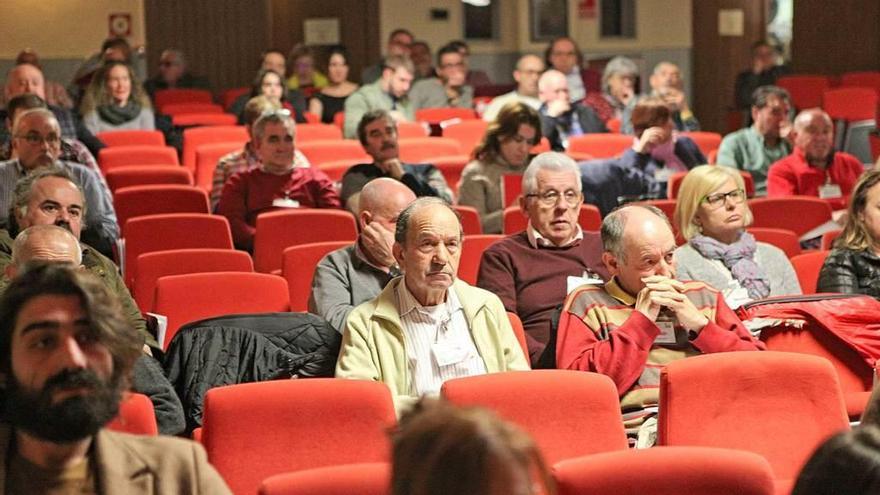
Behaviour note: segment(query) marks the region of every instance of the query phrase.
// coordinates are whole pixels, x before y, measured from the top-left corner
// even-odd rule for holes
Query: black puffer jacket
[[[211,387],[286,378],[333,377],[342,337],[324,319],[307,313],[269,313],[233,315],[202,320],[185,325],[172,340],[165,358],[165,371],[180,398],[184,408],[188,432],[201,425],[204,395]]]
[[[870,251],[857,251],[839,248],[832,250],[826,259],[820,273],[816,292],[836,292],[854,294],[864,294],[880,299],[880,257]]]

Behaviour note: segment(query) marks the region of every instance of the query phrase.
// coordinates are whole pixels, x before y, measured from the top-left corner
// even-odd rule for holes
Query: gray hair
[[[20,133],[20,129],[25,118],[35,114],[43,117],[49,121],[54,123],[55,128],[58,130],[60,138],[60,125],[55,115],[51,111],[46,108],[32,108],[22,112],[14,119],[12,132],[13,136],[18,136]]]
[[[523,193],[530,194],[537,192],[537,173],[543,170],[555,172],[571,172],[575,174],[577,179],[577,191],[582,191],[581,171],[576,162],[570,157],[562,153],[550,151],[542,153],[536,156],[530,163],[523,174],[522,185]]]
[[[612,254],[619,259],[624,260],[624,232],[626,224],[628,218],[627,209],[632,208],[642,208],[652,213],[663,220],[672,231],[672,226],[668,218],[664,212],[655,206],[642,204],[633,204],[619,207],[610,212],[603,220],[601,226],[601,238],[603,245],[603,250]]]
[[[18,180],[15,185],[8,215],[7,221],[9,233],[14,236],[18,231],[17,214],[25,217],[33,192],[34,185],[40,180],[49,177],[55,177],[67,180],[75,186],[83,199],[82,205],[83,225],[85,229],[85,222],[84,220],[87,209],[84,192],[82,188],[66,170],[56,165],[37,168]]]
[[[28,243],[32,236],[41,236],[58,235],[68,238],[76,248],[72,254],[74,259],[75,266],[80,266],[82,263],[82,253],[80,243],[71,232],[61,227],[53,225],[37,225],[25,229],[16,236],[12,246],[12,257],[11,262],[16,268],[21,269],[29,263],[33,261],[41,261],[33,258],[33,253],[31,247]]]
[[[604,69],[602,77],[602,87],[604,92],[609,92],[610,87],[608,82],[611,77],[617,74],[625,76],[630,76],[634,78],[639,75],[639,71],[637,65],[629,58],[622,56],[616,56],[607,63]]]
[[[759,108],[763,108],[767,106],[771,97],[774,97],[782,100],[790,104],[791,100],[789,92],[785,89],[774,85],[764,85],[766,86],[761,86],[754,90],[751,96],[751,103],[753,107]]]
[[[278,124],[292,127],[295,137],[296,127],[295,122],[289,110],[285,109],[278,109],[276,110],[271,110],[262,114],[254,123],[252,128],[254,137],[257,141],[261,141],[264,134],[265,128],[269,123]]]
[[[410,224],[411,217],[421,208],[436,205],[442,205],[449,209],[455,216],[459,223],[460,239],[463,235],[463,229],[460,214],[444,199],[437,197],[420,197],[411,203],[402,210],[398,217],[395,228],[395,241],[399,244],[404,245],[406,241]]]

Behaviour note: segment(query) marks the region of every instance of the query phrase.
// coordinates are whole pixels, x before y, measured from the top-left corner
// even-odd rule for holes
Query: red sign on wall
[[[114,13],[109,15],[109,37],[129,37],[131,34],[131,25],[132,23],[131,14],[127,13]]]
[[[597,14],[597,0],[580,0],[578,3],[578,16],[582,19],[589,19],[596,18]]]

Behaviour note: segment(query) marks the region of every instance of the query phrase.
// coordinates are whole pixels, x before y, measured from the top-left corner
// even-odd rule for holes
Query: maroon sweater
[[[252,251],[255,229],[255,221],[258,214],[278,209],[272,205],[274,199],[286,197],[299,203],[301,208],[341,208],[341,202],[332,182],[325,173],[315,168],[293,168],[289,173],[281,175],[269,174],[258,167],[239,172],[228,179],[223,188],[216,212],[229,220],[234,241],[237,248]]]
[[[562,305],[566,297],[567,276],[581,276],[585,270],[594,272],[607,281],[610,277],[601,260],[602,246],[600,235],[595,232],[584,232],[584,239],[573,245],[562,248],[534,248],[529,244],[527,233],[523,231],[508,237],[490,246],[482,255],[477,286],[492,292],[500,298],[507,311],[515,312],[523,322],[532,364],[536,364],[548,341],[550,332],[550,324],[555,308]]]

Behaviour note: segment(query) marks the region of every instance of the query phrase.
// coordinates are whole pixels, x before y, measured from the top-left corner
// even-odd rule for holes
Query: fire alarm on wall
[[[112,37],[127,37],[131,35],[131,14],[125,13],[115,13],[109,15],[109,35]]]

